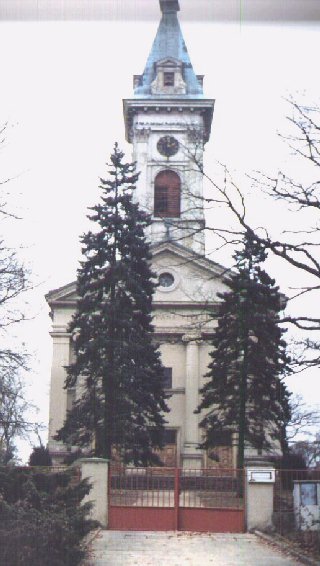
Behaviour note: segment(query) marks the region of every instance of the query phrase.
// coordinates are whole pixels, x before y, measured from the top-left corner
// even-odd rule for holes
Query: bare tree
[[[23,438],[27,437],[29,433],[33,431],[34,424],[26,421],[25,416],[26,411],[30,408],[30,404],[25,400],[23,382],[22,377],[18,374],[24,365],[23,358],[19,353],[15,356],[11,354],[8,358],[7,365],[1,365],[0,370],[0,464],[7,464],[13,460],[15,455],[15,447],[14,442],[17,437]]]
[[[292,453],[301,456],[304,460],[308,468],[309,467],[316,467],[320,462],[320,439],[318,434],[314,439],[308,440],[304,440],[295,442],[291,450]]]
[[[294,446],[297,441],[297,437],[301,436],[308,437],[312,437],[316,428],[319,428],[320,422],[320,415],[319,408],[314,408],[307,405],[304,401],[301,395],[297,395],[290,398],[291,417],[286,429],[287,440],[290,445]]]
[[[27,369],[27,363],[28,357],[21,345],[15,342],[13,338],[13,330],[16,324],[22,322],[25,318],[22,305],[22,295],[30,289],[29,273],[18,257],[18,252],[7,245],[4,237],[0,234],[0,461],[5,464],[11,459],[14,453],[14,442],[17,437],[22,436],[30,432],[34,424],[25,421],[26,410],[32,406],[24,399],[23,374]],[[18,217],[10,211],[4,191],[0,196],[0,219],[18,221]],[[7,124],[0,128],[0,147],[4,144]],[[7,183],[9,179],[0,180],[0,185]]]
[[[220,165],[220,176],[211,176],[207,174],[202,161],[198,159],[198,144],[202,144],[202,135],[194,133],[194,148],[184,148],[192,156],[195,169],[201,172],[210,188],[206,197],[199,199],[199,206],[205,205],[208,210],[219,207],[225,210],[228,223],[207,225],[206,230],[214,233],[218,242],[216,249],[220,249],[228,245],[236,246],[245,234],[261,243],[265,249],[270,251],[293,269],[293,280],[296,273],[298,279],[304,278],[305,284],[292,286],[288,299],[291,303],[299,297],[310,294],[313,298],[312,310],[283,317],[280,324],[290,324],[303,331],[320,331],[320,316],[313,307],[319,301],[317,293],[320,289],[320,223],[319,219],[320,205],[320,108],[299,104],[293,99],[288,99],[289,113],[287,117],[290,128],[290,134],[279,136],[288,144],[294,166],[294,172],[285,172],[281,170],[274,176],[269,176],[260,172],[247,176],[246,180],[250,185],[250,190],[260,190],[274,200],[282,203],[290,214],[296,215],[295,229],[283,228],[280,233],[275,233],[270,223],[263,226],[256,225],[254,212],[252,208],[252,199],[248,196],[246,187],[236,182],[226,166]],[[301,339],[300,351],[307,355],[296,357],[295,362],[298,367],[316,366],[320,364],[319,345],[316,335],[313,341],[309,336]],[[306,228],[302,228],[302,220],[309,223]]]

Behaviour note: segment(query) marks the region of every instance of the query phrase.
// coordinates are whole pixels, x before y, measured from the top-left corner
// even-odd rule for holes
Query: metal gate
[[[143,530],[156,531],[177,530],[207,532],[241,532],[245,530],[244,510],[245,486],[243,470],[208,469],[148,468],[124,468],[120,470],[111,470],[109,480],[109,529],[116,530]]]

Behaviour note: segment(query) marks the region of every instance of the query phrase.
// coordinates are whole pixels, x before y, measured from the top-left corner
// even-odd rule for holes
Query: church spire
[[[204,98],[202,87],[202,77],[195,75],[182,34],[178,20],[179,0],[159,0],[161,20],[143,74],[134,78],[134,97],[124,100],[124,115],[127,141],[133,144],[133,160],[137,165],[137,170],[141,173],[137,184],[134,198],[153,218],[146,235],[153,244],[170,241],[174,245],[181,244],[200,255],[204,255],[204,228],[205,224],[203,207],[198,204],[202,202],[203,190],[203,176],[195,170],[192,157],[196,151],[197,158],[201,163],[204,145],[209,140],[215,100]]]
[[[180,10],[179,1],[177,0],[160,0],[160,8],[163,13],[174,12],[176,12]]]
[[[135,89],[134,93],[135,97],[144,98],[154,98],[163,97],[170,98],[174,97],[193,98],[203,97],[202,78],[195,75],[183,36],[180,28],[177,13],[180,9],[179,0],[159,0],[162,16],[154,42],[143,73],[141,76],[135,76]]]

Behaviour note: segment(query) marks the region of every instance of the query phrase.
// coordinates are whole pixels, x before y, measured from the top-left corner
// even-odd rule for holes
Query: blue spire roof
[[[183,80],[186,82],[186,93],[182,95],[178,94],[179,98],[203,98],[203,93],[202,84],[195,74],[191,63],[185,42],[183,37],[176,12],[180,9],[178,0],[160,0],[160,7],[162,12],[162,16],[155,39],[144,70],[143,74],[139,79],[134,92],[135,97],[160,98],[159,94],[155,95],[151,93],[151,85],[156,77],[156,63],[168,59],[178,60],[182,65]],[[174,98],[178,95],[172,94],[160,95],[166,98]]]

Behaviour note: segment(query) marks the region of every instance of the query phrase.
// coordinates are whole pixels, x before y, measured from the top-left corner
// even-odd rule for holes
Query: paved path
[[[251,534],[209,534],[165,532],[134,532],[102,531],[95,540],[93,544],[94,552],[87,562],[86,566],[220,566],[298,566],[300,563],[280,552]]]

